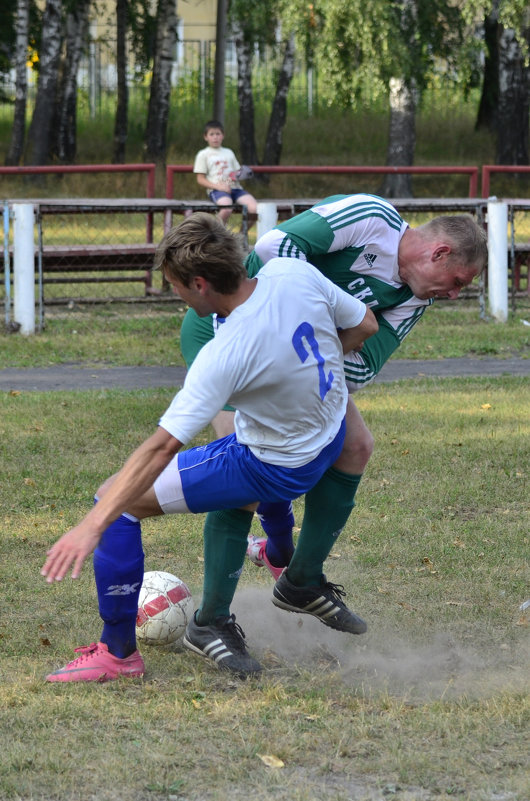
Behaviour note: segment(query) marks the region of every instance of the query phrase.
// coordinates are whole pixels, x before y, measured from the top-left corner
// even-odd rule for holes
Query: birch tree
[[[321,6],[323,21],[322,30],[317,40],[317,52],[324,65],[324,79],[334,92],[336,98],[344,104],[354,105],[362,97],[373,97],[385,93],[389,101],[389,124],[387,154],[387,166],[412,166],[414,160],[416,111],[428,79],[440,58],[452,65],[461,45],[464,27],[460,8],[448,0],[354,0],[346,4],[338,0],[322,0]],[[382,192],[390,197],[412,193],[409,176],[391,175],[384,182]]]
[[[68,7],[65,21],[64,38],[64,45],[59,65],[59,70],[53,127],[53,137],[50,150],[50,156],[54,156],[62,163],[75,163],[77,140],[77,79],[80,61],[87,42],[91,0],[73,0]]]
[[[27,94],[27,66],[29,36],[30,0],[17,0],[15,31],[15,75],[16,73],[14,116],[10,143],[5,161],[6,165],[17,166],[21,159],[24,147],[26,118]]]
[[[482,95],[477,126],[484,120],[483,104],[488,93],[493,96],[489,101],[489,115],[486,119],[488,126],[496,135],[496,163],[503,164],[525,165],[529,163],[530,60],[530,7],[527,0],[467,0],[464,7],[469,26],[479,17],[485,18],[485,41],[486,57]]]
[[[126,144],[128,132],[128,96],[127,73],[127,47],[126,40],[128,24],[128,0],[116,0],[116,56],[117,78],[117,101],[115,118],[112,163],[125,163]]]
[[[496,157],[496,164],[528,165],[529,161],[528,139],[529,134],[530,88],[530,68],[523,52],[521,43],[514,30],[503,26],[499,38],[499,94]],[[527,47],[530,43],[530,27],[524,31]]]
[[[156,41],[147,120],[145,135],[145,152],[146,160],[161,164],[165,164],[167,148],[167,129],[169,116],[171,85],[171,74],[177,39],[177,23],[176,0],[158,0],[156,24]]]
[[[40,66],[35,105],[29,131],[25,162],[29,165],[43,165],[47,163],[52,135],[52,125],[54,117],[55,100],[58,78],[58,69],[61,51],[63,0],[47,0],[43,18],[42,36],[40,50]]]
[[[283,141],[283,130],[287,117],[287,97],[294,71],[295,57],[295,43],[294,34],[291,34],[284,47],[281,69],[280,69],[276,86],[276,90],[266,136],[263,163],[269,165],[276,165],[280,163]]]
[[[287,32],[287,39],[283,46],[281,65],[277,75],[275,96],[272,104],[264,149],[263,164],[278,164],[281,156],[283,130],[287,115],[287,97],[294,71],[295,41],[293,33],[293,20],[296,15],[293,9],[288,9],[285,0],[232,0],[230,8],[231,22],[236,48],[238,67],[239,133],[241,160],[248,164],[259,164],[255,134],[254,103],[252,85],[253,58],[256,48],[267,46],[277,50],[276,33],[278,20],[282,19],[282,33]]]

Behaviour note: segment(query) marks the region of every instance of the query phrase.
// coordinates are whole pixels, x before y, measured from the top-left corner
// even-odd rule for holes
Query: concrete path
[[[184,367],[105,367],[89,368],[77,365],[57,365],[44,368],[15,369],[11,368],[0,370],[0,391],[37,391],[103,389],[112,388],[136,389],[160,387],[180,387],[186,372]],[[377,377],[376,382],[390,382],[403,379],[434,377],[459,377],[482,376],[502,377],[508,375],[530,377],[530,359],[512,358],[506,359],[450,358],[437,360],[390,360]]]

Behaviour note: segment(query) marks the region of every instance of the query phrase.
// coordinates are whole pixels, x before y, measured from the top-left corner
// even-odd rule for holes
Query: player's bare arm
[[[117,475],[110,488],[80,523],[65,534],[47,551],[47,558],[40,574],[46,577],[48,583],[62,580],[72,566],[72,578],[78,578],[85,559],[96,548],[103,533],[109,524],[130,507],[133,502],[151,487],[154,481],[161,473],[181,447],[182,443],[160,427],[154,434],[150,437],[131,455]]]
[[[357,326],[339,331],[338,335],[343,347],[343,353],[347,353],[351,351],[360,349],[367,338],[375,334],[378,330],[378,324],[375,316],[371,310],[367,306],[365,315],[361,323]]]
[[[207,179],[206,175],[202,173],[196,173],[197,183],[201,186],[207,189],[220,191],[229,192],[231,188],[229,183],[214,183]]]

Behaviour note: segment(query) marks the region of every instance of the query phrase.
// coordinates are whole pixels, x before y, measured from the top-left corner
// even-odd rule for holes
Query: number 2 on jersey
[[[309,322],[303,322],[298,326],[293,335],[292,342],[294,348],[302,363],[306,361],[309,353],[304,344],[303,340],[305,339],[311,350],[317,362],[319,377],[319,389],[321,400],[324,400],[326,394],[331,388],[334,378],[332,371],[330,369],[327,378],[324,371],[325,360],[320,352],[313,328]]]

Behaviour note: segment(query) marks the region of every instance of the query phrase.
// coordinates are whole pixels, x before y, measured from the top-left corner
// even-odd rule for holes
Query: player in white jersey
[[[140,519],[165,513],[210,512],[205,525],[205,580],[201,606],[186,631],[184,645],[240,676],[260,671],[260,664],[248,654],[241,631],[229,609],[242,568],[253,512],[259,500],[288,501],[308,491],[339,456],[344,439],[347,392],[342,367],[343,352],[360,345],[378,329],[374,315],[364,304],[340,290],[306,262],[288,258],[272,259],[256,279],[248,276],[243,265],[243,253],[235,237],[219,221],[207,214],[196,214],[169,232],[158,246],[155,262],[185,301],[201,315],[215,313],[227,318],[218,335],[203,349],[189,371],[183,387],[160,420],[158,430],[133,453],[118,474],[107,480],[97,493],[97,503],[83,520],[51,546],[41,573],[51,582],[61,580],[71,568],[73,578],[78,576],[85,558],[94,550],[94,570],[103,629],[100,641],[81,650],[81,655],[47,677],[50,682],[101,681],[123,675],[142,675],[145,666],[134,641],[137,603],[144,573]],[[204,446],[182,450],[228,401],[236,408],[235,433]],[[337,613],[324,622],[360,634],[367,626],[344,605],[331,583],[326,592]]]
[[[344,364],[349,391],[353,392],[371,381],[435,298],[456,298],[462,288],[481,272],[487,259],[486,237],[482,228],[468,215],[438,217],[417,228],[411,228],[390,203],[370,194],[330,196],[307,211],[288,220],[263,236],[247,259],[248,275],[255,275],[265,262],[280,254],[308,260],[333,282],[369,306],[374,312],[379,325],[378,333],[369,339],[361,350],[346,354]],[[373,449],[373,438],[351,398],[348,406],[346,440],[341,458],[305,498],[305,513],[299,540],[303,547],[293,552],[292,528],[294,520],[289,504],[261,504],[258,510],[268,539],[254,537],[249,546],[249,557],[258,564],[265,564],[284,586],[289,579],[295,587],[319,586],[325,559],[353,508],[356,491]],[[181,347],[187,363],[191,363],[198,349],[213,333],[211,320],[198,320],[191,311],[186,317],[181,330]],[[308,589],[299,594],[299,603],[286,602],[282,588],[278,602],[296,612],[313,603],[310,592],[308,604],[303,601]],[[213,421],[217,431],[225,433],[232,427],[231,413],[225,410]]]

